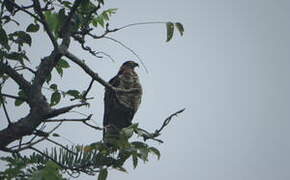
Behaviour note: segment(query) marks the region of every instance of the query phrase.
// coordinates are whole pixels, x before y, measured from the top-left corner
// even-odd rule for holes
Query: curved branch
[[[144,68],[146,73],[147,73],[149,72],[143,61],[139,56],[134,50],[127,46],[123,43],[122,42],[111,37],[105,36],[104,38],[112,41],[115,42],[131,52],[131,53],[135,55],[136,59],[137,58]]]
[[[28,92],[31,87],[31,85],[26,79],[10,66],[9,65],[2,62],[0,62],[0,72],[3,72],[13,79],[20,87],[22,89],[27,92]]]
[[[74,55],[68,51],[66,51],[65,54],[66,57],[78,65],[92,78],[96,81],[98,82],[106,88],[107,88],[116,92],[121,93],[135,93],[140,91],[140,89],[139,88],[125,89],[117,88],[108,83],[104,80],[96,73],[87,66],[84,62]]]
[[[77,104],[61,108],[57,109],[55,109],[51,111],[47,114],[44,117],[44,119],[52,118],[65,113],[68,112],[74,108],[79,107],[86,105],[88,105],[88,103],[80,103],[82,104]]]

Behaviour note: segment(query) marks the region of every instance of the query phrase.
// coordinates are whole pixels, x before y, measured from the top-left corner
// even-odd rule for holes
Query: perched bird
[[[142,92],[142,88],[137,74],[134,69],[139,66],[136,62],[132,61],[126,61],[120,68],[118,74],[109,81],[111,85],[117,88],[124,89],[131,89],[133,88],[137,90],[133,92],[116,92],[110,89],[106,88],[105,92],[104,101],[104,118],[103,116],[104,138],[107,133],[111,134],[118,134],[122,128],[130,126],[133,118],[141,102]]]

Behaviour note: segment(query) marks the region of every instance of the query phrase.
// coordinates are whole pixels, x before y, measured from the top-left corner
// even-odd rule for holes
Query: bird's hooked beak
[[[140,64],[136,63],[135,62],[134,67],[138,67],[139,69],[139,65]]]

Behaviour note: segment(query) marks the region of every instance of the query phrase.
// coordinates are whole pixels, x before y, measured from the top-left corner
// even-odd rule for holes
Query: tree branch
[[[161,132],[170,122],[174,116],[176,116],[181,113],[186,109],[184,108],[172,114],[164,120],[164,121],[162,125],[159,129],[155,130],[155,132],[154,133],[150,133],[147,131],[143,129],[139,128],[137,129],[142,132],[144,133],[139,134],[144,138],[144,142],[145,141],[149,139],[151,139],[159,142],[162,143],[162,141],[158,139],[155,138],[159,136],[160,136]],[[137,133],[138,135],[138,132]]]
[[[106,88],[107,88],[116,92],[121,93],[132,93],[139,92],[140,90],[139,88],[125,89],[117,88],[108,83],[100,77],[99,76],[99,75],[90,69],[84,62],[74,55],[68,51],[66,51],[65,54],[65,56],[78,65],[90,76],[96,81],[98,82]]]
[[[26,81],[22,75],[21,75],[10,66],[9,65],[2,62],[0,62],[0,71],[3,72],[13,79],[20,87],[22,89],[26,92],[28,92],[31,87],[31,85],[27,80]]]
[[[27,7],[22,7],[17,4],[13,1],[9,1],[9,4],[10,2],[13,6],[19,10],[20,10],[29,15],[33,18],[42,23],[42,20],[38,17],[32,13],[27,10],[26,11]],[[33,5],[32,5],[28,8],[33,7]]]
[[[52,118],[65,113],[68,112],[74,108],[79,107],[86,105],[88,105],[88,103],[79,103],[81,104],[77,104],[61,108],[57,109],[55,109],[49,112],[49,113],[44,116],[44,119]]]
[[[40,18],[44,28],[48,35],[55,49],[59,48],[58,47],[58,44],[55,37],[54,36],[51,31],[43,13],[42,14],[42,9],[38,0],[33,0],[34,7],[34,11],[37,13]]]
[[[92,116],[92,114],[90,115],[86,118],[78,119],[51,119],[45,120],[42,122],[82,122],[90,120]]]
[[[5,115],[7,119],[9,125],[12,123],[9,117],[6,107],[5,102],[2,103]]]
[[[94,80],[95,79],[92,79],[87,89],[83,95],[83,97],[86,101],[86,97],[90,90],[91,90]]]
[[[3,93],[0,93],[0,96],[6,97],[14,99],[18,99],[24,101],[28,101],[26,100],[28,99],[17,96],[15,96]]]

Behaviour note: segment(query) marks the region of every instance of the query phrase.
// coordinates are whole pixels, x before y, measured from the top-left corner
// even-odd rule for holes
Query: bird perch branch
[[[65,54],[66,57],[78,65],[92,78],[96,81],[98,82],[106,88],[107,88],[116,92],[121,93],[135,93],[140,91],[140,89],[136,88],[129,89],[125,89],[117,88],[108,83],[104,80],[96,73],[87,66],[84,62],[74,55],[68,51],[66,51]]]

